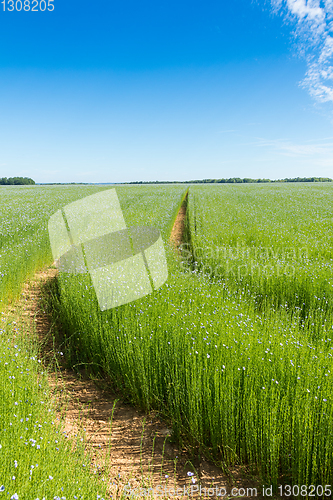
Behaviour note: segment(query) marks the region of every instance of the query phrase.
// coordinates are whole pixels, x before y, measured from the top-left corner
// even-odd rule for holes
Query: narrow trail
[[[178,249],[183,242],[184,244],[184,239],[185,223],[187,206],[188,192],[187,192],[182,204],[178,213],[170,235],[170,242],[172,247]]]
[[[170,488],[175,487],[179,488],[188,487],[192,484],[187,472],[194,472],[202,488],[225,488],[228,492],[233,487],[253,487],[253,482],[244,476],[245,468],[232,470],[233,482],[216,466],[202,458],[197,457],[191,461],[187,451],[172,444],[168,438],[170,431],[154,412],[146,414],[137,410],[125,402],[110,390],[105,380],[92,380],[83,369],[78,373],[65,368],[60,348],[54,345],[55,325],[51,322],[50,315],[45,309],[42,290],[47,282],[56,278],[58,271],[52,267],[36,274],[33,280],[25,285],[20,301],[8,311],[15,316],[28,335],[36,336],[39,342],[41,359],[46,370],[53,400],[56,404],[59,418],[63,416],[63,429],[70,438],[81,428],[85,429],[88,444],[93,453],[95,465],[102,464],[102,458],[106,454],[111,456],[108,478],[110,482],[110,494],[119,499],[123,489],[130,480],[131,488],[148,487]],[[182,244],[186,211],[186,197],[177,216],[170,238],[170,243],[177,248]],[[170,494],[162,497],[175,499],[183,497]],[[111,418],[112,430],[110,439]],[[193,498],[199,497],[194,493]]]
[[[191,461],[185,450],[180,449],[169,442],[168,437],[170,431],[154,412],[146,414],[137,410],[112,393],[104,380],[91,380],[84,369],[77,373],[64,367],[63,359],[58,348],[54,350],[53,339],[55,325],[51,323],[49,314],[43,307],[42,289],[46,282],[55,278],[57,270],[51,268],[37,274],[29,284],[25,286],[20,303],[10,312],[19,315],[29,335],[37,335],[40,346],[40,355],[44,366],[48,373],[48,380],[54,402],[60,415],[64,415],[64,430],[69,437],[74,436],[81,427],[85,429],[88,443],[94,454],[94,463],[101,464],[103,453],[111,454],[111,466],[109,470],[109,478],[113,484],[111,488],[113,494],[119,493],[129,480],[133,489],[142,486],[143,479],[153,485],[160,485],[170,487],[175,484],[182,488],[191,484],[187,473],[196,470],[202,484],[208,487],[213,483],[220,485],[227,484],[228,479],[219,468],[202,459]],[[111,441],[110,436],[111,417],[112,421]]]

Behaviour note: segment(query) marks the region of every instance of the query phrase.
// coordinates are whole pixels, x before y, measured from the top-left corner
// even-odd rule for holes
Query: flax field
[[[333,228],[333,190],[331,184],[215,185],[116,186],[117,192],[127,226],[152,224],[160,229],[165,245],[169,274],[167,282],[157,291],[139,300],[105,311],[100,311],[89,275],[60,273],[50,288],[50,303],[62,337],[64,357],[70,367],[88,366],[94,374],[105,377],[135,405],[145,410],[156,409],[172,426],[172,439],[185,443],[227,469],[244,464],[276,488],[281,483],[304,485],[330,485],[333,479],[332,386],[333,316],[332,312]],[[4,224],[0,234],[0,295],[3,307],[18,297],[23,282],[39,268],[53,263],[47,232],[47,219],[61,206],[105,188],[96,187],[60,186],[47,188],[31,187],[0,190],[0,203]],[[187,207],[184,240],[178,253],[168,243],[175,217],[183,201]],[[9,416],[12,401],[2,384],[3,404]],[[9,433],[0,429],[0,443]],[[3,377],[7,369],[0,363]]]

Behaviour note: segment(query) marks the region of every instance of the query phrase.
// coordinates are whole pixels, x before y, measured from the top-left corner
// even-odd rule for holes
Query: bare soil
[[[18,316],[17,321],[23,323],[30,335],[37,335],[44,367],[47,371],[51,393],[63,422],[64,429],[69,437],[77,433],[80,428],[85,430],[89,448],[93,453],[95,464],[101,464],[104,453],[111,457],[109,470],[104,472],[101,465],[100,472],[106,474],[114,498],[120,498],[123,488],[130,480],[131,488],[152,487],[167,488],[167,493],[158,498],[182,498],[169,492],[172,487],[190,487],[192,478],[188,476],[188,472],[194,472],[193,494],[198,484],[203,488],[225,488],[228,493],[234,488],[251,488],[258,487],[258,496],[243,495],[242,498],[262,498],[260,494],[262,489],[244,467],[232,471],[226,474],[219,468],[202,457],[191,457],[187,450],[175,446],[170,439],[171,432],[155,413],[145,414],[133,408],[111,391],[105,380],[92,380],[85,371],[77,373],[64,367],[63,357],[54,344],[54,335],[55,327],[43,306],[42,287],[47,280],[55,279],[58,270],[50,268],[38,273],[24,288],[21,301],[7,312]],[[176,248],[181,244],[184,229],[185,209],[184,204],[180,210],[169,240]],[[215,494],[210,489],[210,498],[216,498]],[[198,497],[195,493],[192,498]]]
[[[186,210],[186,206],[187,194],[186,197],[184,201],[181,206],[176,218],[174,225],[171,232],[170,239],[170,244],[176,249],[178,249],[181,244],[184,243],[184,236],[185,224]]]

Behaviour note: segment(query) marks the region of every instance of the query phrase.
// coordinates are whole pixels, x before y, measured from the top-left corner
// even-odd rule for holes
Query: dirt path
[[[178,213],[173,227],[171,233],[170,238],[170,242],[172,246],[178,249],[181,244],[184,243],[184,236],[183,238],[185,227],[186,209],[187,203],[188,193],[187,193]]]
[[[83,370],[79,375],[63,367],[61,354],[53,344],[54,326],[51,322],[50,317],[44,309],[41,289],[48,280],[55,279],[58,270],[51,268],[37,274],[31,282],[24,287],[21,300],[10,312],[18,316],[18,321],[24,324],[29,333],[38,337],[44,366],[47,370],[50,388],[60,414],[64,414],[64,429],[68,436],[74,435],[80,427],[85,429],[88,443],[94,454],[94,463],[100,464],[104,452],[111,456],[110,467],[107,478],[110,483],[110,494],[119,499],[124,487],[129,481],[132,489],[147,486],[162,488],[166,493],[158,498],[182,498],[169,492],[172,487],[188,488],[192,486],[192,492],[195,493],[199,481],[202,488],[226,488],[226,492],[230,492],[232,487],[254,488],[254,482],[244,475],[245,468],[232,471],[233,481],[216,466],[198,457],[191,461],[187,452],[172,444],[168,438],[170,432],[154,413],[146,414],[138,411],[124,402],[111,392],[105,380],[90,380]],[[177,248],[182,241],[185,215],[185,205],[183,204],[178,215],[170,238]],[[242,495],[242,498],[261,498],[259,494],[255,496]],[[195,473],[192,479],[187,473]],[[135,498],[147,498],[146,494]],[[111,418],[112,422],[111,440],[110,435]],[[193,499],[199,495],[193,493]]]
[[[170,431],[154,413],[145,414],[128,405],[111,393],[105,381],[88,379],[84,371],[79,374],[62,367],[62,355],[53,349],[52,335],[54,328],[47,313],[44,309],[41,290],[46,281],[54,279],[57,271],[52,268],[37,274],[30,284],[25,286],[20,303],[10,313],[20,313],[20,321],[25,323],[30,335],[37,334],[41,347],[41,356],[44,366],[48,371],[48,379],[52,394],[60,414],[65,412],[64,429],[68,436],[75,435],[80,427],[86,429],[86,436],[90,446],[94,451],[94,462],[100,465],[103,452],[111,453],[111,466],[108,474],[113,494],[119,493],[129,480],[132,488],[139,488],[142,483],[170,488],[176,480],[177,488],[192,485],[188,472],[195,472],[202,485],[207,487],[215,484],[228,487],[228,477],[217,467],[203,459],[199,462],[197,458],[191,462],[189,455],[168,441]],[[110,422],[112,416],[112,429],[110,441]]]

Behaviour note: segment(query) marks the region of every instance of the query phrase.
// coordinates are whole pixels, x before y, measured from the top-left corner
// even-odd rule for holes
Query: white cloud
[[[317,22],[321,22],[325,16],[324,12],[322,8],[320,8],[318,0],[308,0],[306,3],[306,0],[287,0],[287,5],[291,13],[299,17],[299,18],[303,18],[307,16],[309,20],[316,20]]]
[[[296,23],[295,37],[298,53],[306,58],[308,69],[305,77],[301,84],[318,102],[333,102],[333,0],[271,0],[272,7],[274,12],[284,12],[287,19],[292,20]]]
[[[267,140],[259,138],[255,145],[262,147],[266,147],[280,153],[285,156],[296,157],[311,157],[315,156],[317,159],[325,162],[329,162],[330,166],[333,162],[332,160],[333,154],[333,138],[329,138],[325,140],[302,144],[283,139],[271,140]]]

